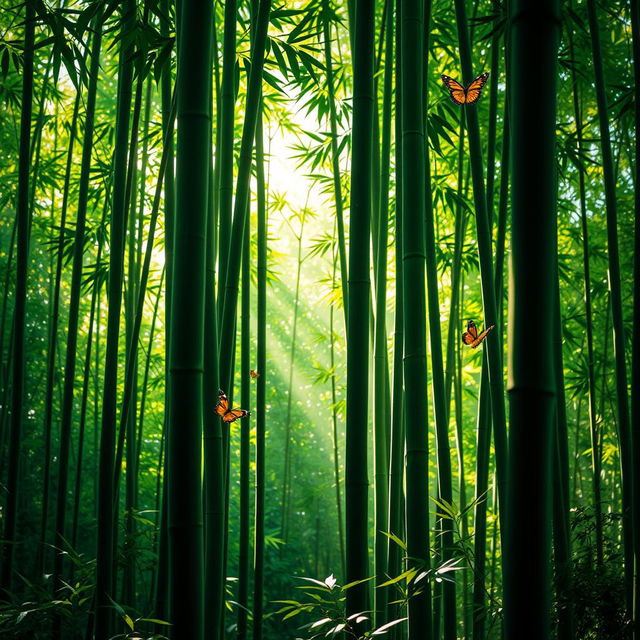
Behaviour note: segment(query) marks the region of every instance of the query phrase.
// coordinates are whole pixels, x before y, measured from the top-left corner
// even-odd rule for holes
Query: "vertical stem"
[[[384,534],[388,523],[389,444],[390,438],[388,395],[389,378],[386,322],[387,300],[387,260],[391,135],[391,123],[393,72],[393,5],[390,0],[386,0],[384,23],[386,21],[382,118],[382,135],[380,155],[380,186],[378,210],[373,210],[378,217],[376,257],[374,268],[375,285],[374,392],[374,416],[375,513],[375,573],[379,582],[387,579],[388,539]],[[387,622],[387,589],[374,589],[375,626],[379,627]]]
[[[511,283],[509,315],[510,336],[509,369],[510,431],[509,485],[503,565],[506,640],[521,638],[523,627],[533,637],[543,640],[550,637],[550,572],[551,460],[557,393],[553,352],[554,316],[554,284],[557,278],[556,255],[556,200],[557,192],[555,147],[557,58],[560,32],[559,3],[554,0],[516,0],[511,7],[510,60],[512,187]],[[530,95],[525,78],[535,72],[539,76],[536,95]],[[534,335],[527,329],[531,325],[537,327]]]
[[[283,489],[281,505],[281,519],[280,530],[282,538],[286,544],[288,529],[287,515],[291,496],[291,422],[293,387],[293,376],[294,372],[298,314],[301,268],[302,262],[302,242],[307,211],[303,210],[301,214],[301,222],[300,231],[297,237],[297,251],[296,278],[293,311],[292,333],[289,360],[289,371],[287,405],[285,428],[285,441],[283,465]]]
[[[485,325],[497,324],[498,316],[495,293],[491,235],[483,175],[483,158],[477,110],[473,107],[465,108],[468,134],[473,191],[475,208],[476,231]],[[499,497],[501,502],[500,515],[504,519],[507,481],[507,444],[501,340],[500,331],[496,331],[483,345],[487,355],[489,371],[489,382],[491,390],[491,401]],[[455,0],[456,18],[460,51],[460,58],[464,82],[470,82],[473,77],[473,71],[468,27],[464,0]]]
[[[631,428],[629,420],[628,387],[625,354],[624,319],[623,317],[618,240],[616,193],[616,179],[614,171],[610,135],[606,92],[599,27],[596,6],[594,0],[587,0],[587,4],[592,50],[601,148],[607,222],[608,275],[611,303],[617,402],[617,414],[622,482],[624,567],[625,575],[625,594],[627,611],[631,612],[633,605],[633,581],[634,563],[632,521],[632,513],[633,459],[631,449]]]
[[[220,253],[220,260],[226,259],[227,271],[224,287],[224,302],[219,340],[220,348],[220,384],[223,389],[231,389],[233,365],[233,355],[235,342],[236,314],[241,253],[229,249],[241,244],[248,207],[253,145],[262,91],[262,75],[271,4],[271,0],[260,0],[251,53],[251,65],[248,83],[245,116],[240,151],[235,196],[233,222],[228,244],[229,252],[228,257]]]
[[[402,538],[404,534],[403,458],[405,449],[403,371],[404,324],[403,277],[402,273],[403,255],[402,230],[403,209],[402,204],[402,131],[401,108],[401,22],[402,2],[397,0],[395,4],[395,57],[394,64],[395,86],[395,120],[394,124],[395,142],[395,225],[394,233],[395,247],[396,296],[395,303],[393,373],[391,405],[390,459],[389,480],[389,517],[388,532]],[[395,576],[401,574],[401,548],[396,544],[388,543],[388,575]],[[401,617],[399,605],[388,603],[388,619],[393,620]],[[393,640],[397,639],[401,631],[399,625],[390,630]]]
[[[10,590],[13,576],[13,561],[16,531],[18,488],[19,484],[18,472],[21,453],[21,440],[23,416],[23,401],[25,370],[25,333],[27,282],[29,254],[29,156],[32,112],[35,20],[36,0],[26,0],[25,5],[25,19],[20,136],[18,168],[18,191],[16,207],[17,231],[17,244],[13,346],[13,381],[12,388],[8,478],[7,479],[7,499],[5,507],[3,539],[7,542],[3,546],[3,558],[0,582],[3,589]]]
[[[338,239],[343,305],[346,327],[348,320],[348,289],[347,258],[344,225],[343,202],[339,157],[336,107],[335,100],[335,90],[331,49],[330,0],[323,0],[323,30],[325,63],[329,109],[329,120],[331,136],[331,146],[334,193]]]
[[[635,162],[634,271],[633,341],[632,352],[632,378],[631,382],[632,394],[632,433],[634,479],[633,488],[634,504],[633,521],[635,565],[633,592],[633,613],[632,618],[635,624],[635,638],[640,637],[640,580],[640,471],[640,401],[640,259],[640,8],[637,2],[631,1],[631,16],[633,43],[635,115]]]
[[[329,330],[330,334],[330,360],[331,380],[332,416],[333,453],[334,463],[334,479],[336,490],[336,506],[338,529],[338,536],[340,551],[340,558],[342,573],[340,580],[343,583],[346,574],[344,528],[343,519],[339,454],[338,417],[337,398],[335,364],[335,358],[334,305],[331,304],[329,314],[330,312]],[[334,253],[333,259],[332,280],[332,289],[335,289],[336,273],[336,257]]]
[[[207,221],[210,193],[212,38],[212,4],[204,0],[181,2],[178,23],[178,67],[176,88],[178,131],[176,153],[176,219],[174,253],[174,280],[171,308],[170,380],[167,487],[168,493],[169,572],[171,577],[169,595],[174,637],[198,640],[204,639],[204,571],[201,458],[202,453],[204,345]]]
[[[224,3],[224,30],[221,99],[218,107],[220,111],[219,144],[216,149],[216,163],[215,172],[219,181],[218,205],[219,209],[219,237],[227,238],[231,230],[231,225],[233,201],[233,159],[234,137],[235,85],[237,0],[230,0]],[[227,262],[227,253],[221,249],[219,253],[218,303],[218,315],[220,319],[224,302],[224,288],[226,284]]]
[[[250,514],[250,460],[250,416],[242,419],[240,426],[241,433],[240,456],[240,522],[238,574],[238,600],[237,635],[238,640],[246,640],[247,634],[247,620],[250,544],[249,540]],[[248,409],[251,405],[251,386],[250,301],[251,265],[250,258],[250,220],[248,215],[243,246],[241,296],[241,406]]]
[[[44,544],[46,540],[49,506],[49,497],[51,450],[51,438],[53,411],[54,377],[57,350],[61,280],[63,263],[64,245],[71,173],[79,107],[81,94],[77,92],[69,131],[69,140],[63,190],[63,198],[57,247],[56,263],[51,322],[48,345],[47,360],[47,372],[44,431],[45,442],[43,480],[44,487],[42,503],[40,546],[37,552],[37,570],[40,574],[44,569]]]
[[[450,453],[448,404],[445,397],[445,386],[440,315],[436,253],[436,238],[434,224],[434,213],[431,195],[431,178],[429,146],[427,142],[425,146],[425,173],[424,177],[425,193],[425,244],[427,295],[429,319],[429,342],[431,357],[433,384],[433,399],[435,420],[439,499],[450,506],[453,502],[452,475]],[[444,640],[455,640],[457,635],[456,628],[456,583],[450,579],[441,582]],[[453,519],[444,517],[441,521],[442,530],[441,543],[443,564],[452,559],[454,551],[453,532]],[[425,31],[429,32],[430,15],[425,15]],[[428,102],[427,84],[425,81],[425,106]],[[427,67],[428,47],[425,47],[425,67]],[[426,10],[430,11],[431,2],[426,2]]]
[[[109,596],[112,590],[113,577],[114,529],[113,504],[114,500],[113,481],[117,397],[118,353],[122,291],[125,229],[127,153],[130,107],[132,94],[133,61],[133,45],[120,48],[116,126],[116,144],[114,152],[113,187],[113,200],[111,213],[108,299],[109,303],[103,389],[102,419],[100,445],[99,474],[98,518],[102,525],[98,528],[97,557],[95,632],[96,640],[105,640],[110,637],[112,608]],[[124,37],[132,28],[135,17],[135,1],[127,0],[122,6],[122,24],[121,31]]]
[[[594,358],[593,335],[593,319],[592,310],[589,232],[587,216],[585,178],[585,168],[578,165],[580,214],[582,237],[585,311],[587,350],[588,385],[589,393],[589,417],[591,444],[593,503],[595,518],[596,548],[596,557],[598,566],[602,568],[603,560],[603,541],[600,456],[597,420]],[[576,140],[578,159],[582,157],[583,141],[583,125],[578,87],[578,77],[574,68],[572,74],[574,115],[576,126]],[[569,34],[569,42],[570,52],[574,51],[572,34]]]
[[[88,90],[85,120],[85,131],[82,154],[77,216],[76,219],[67,336],[67,349],[65,361],[65,376],[60,428],[60,438],[58,484],[56,511],[56,534],[55,545],[63,547],[66,536],[66,529],[68,472],[75,387],[76,356],[78,336],[80,297],[83,268],[84,242],[94,129],[94,122],[102,32],[102,11],[99,11],[94,21],[94,32],[91,54],[90,83]],[[57,553],[55,557],[54,570],[54,583],[57,589],[63,568],[63,554]],[[57,621],[55,632],[60,633]]]
[[[368,578],[368,487],[367,466],[369,338],[370,284],[369,264],[371,207],[371,166],[373,110],[374,3],[370,0],[356,0],[355,9],[353,78],[354,76],[350,231],[348,323],[347,328],[347,394],[345,491],[346,495],[346,537],[347,583]],[[368,610],[368,586],[363,583],[347,590],[347,615]]]
[[[428,417],[426,392],[427,386],[425,270],[425,191],[414,186],[425,184],[424,94],[423,87],[423,24],[424,20],[423,3],[418,0],[408,0],[402,4],[401,37],[402,198],[403,266],[402,270],[404,299],[404,367],[406,423],[406,508],[407,552],[411,565],[425,569],[429,568],[428,519],[428,452],[427,431]],[[431,601],[429,583],[422,585],[421,591],[409,600],[408,613],[409,639],[432,638]]]
[[[260,104],[256,132],[256,161],[258,232],[257,281],[257,369],[260,374],[257,380],[256,391],[256,431],[255,478],[254,575],[253,612],[253,640],[262,640],[263,607],[264,551],[265,491],[265,442],[266,420],[266,349],[267,297],[266,293],[267,277],[267,215],[264,167],[262,102]]]

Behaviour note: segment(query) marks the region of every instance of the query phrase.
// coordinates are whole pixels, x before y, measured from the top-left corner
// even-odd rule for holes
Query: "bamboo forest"
[[[0,638],[8,640],[461,640],[638,640],[640,636],[640,0],[0,0]]]

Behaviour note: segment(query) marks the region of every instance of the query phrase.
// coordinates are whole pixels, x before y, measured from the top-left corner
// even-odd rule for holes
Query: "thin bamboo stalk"
[[[117,109],[116,122],[116,139],[114,155],[112,207],[111,212],[108,298],[109,302],[106,345],[104,360],[103,394],[99,465],[98,515],[101,525],[98,530],[97,553],[95,633],[96,640],[107,640],[111,634],[112,610],[109,598],[113,585],[114,522],[113,513],[113,481],[118,362],[118,346],[120,331],[120,315],[122,300],[122,292],[126,199],[126,179],[129,114],[131,102],[133,67],[132,59],[133,48],[130,44],[121,48],[119,62]],[[135,1],[127,0],[122,6],[121,31],[125,40],[135,18]]]
[[[257,259],[257,346],[256,359],[259,375],[256,386],[256,441],[255,464],[254,554],[253,631],[253,640],[262,640],[263,630],[264,547],[265,507],[265,449],[266,417],[266,345],[267,299],[266,291],[267,281],[267,233],[268,229],[264,165],[262,104],[260,104],[256,132],[256,163],[258,248]]]
[[[262,72],[264,64],[264,57],[271,4],[271,0],[260,0],[255,26],[255,35],[252,42],[251,65],[248,83],[245,118],[242,135],[235,195],[233,223],[228,244],[229,258],[221,253],[220,260],[227,260],[227,271],[224,283],[224,301],[220,337],[220,381],[222,388],[231,389],[233,357],[235,343],[236,313],[241,253],[229,249],[240,244],[244,231],[244,225],[248,207],[252,152],[261,94]]]
[[[634,296],[633,319],[632,373],[631,388],[636,391],[631,394],[633,458],[634,467],[633,502],[634,507],[633,520],[635,567],[633,593],[633,620],[636,628],[635,637],[640,637],[640,595],[640,472],[640,404],[640,335],[640,143],[640,8],[637,2],[631,2],[631,17],[633,44],[635,115],[635,141],[634,156],[635,160],[634,241]]]
[[[9,452],[9,462],[7,484],[7,500],[5,504],[3,539],[7,542],[3,546],[3,558],[0,585],[4,590],[10,590],[13,576],[13,562],[16,533],[18,494],[19,487],[18,468],[21,455],[21,439],[22,435],[24,382],[26,365],[25,358],[25,347],[26,303],[29,251],[29,191],[30,187],[29,164],[33,87],[34,41],[36,0],[26,0],[25,5],[25,15],[22,96],[18,169],[18,184],[16,209],[17,229],[16,272],[13,341],[13,368]]]
[[[371,207],[371,169],[373,114],[374,3],[370,0],[356,0],[355,7],[353,71],[354,76],[350,232],[347,344],[347,386],[345,484],[346,510],[346,579],[348,583],[367,578],[369,574],[368,549],[368,479],[367,475],[368,399],[370,284],[369,264]],[[348,590],[346,597],[347,615],[369,610],[367,585],[363,583]]]
[[[336,210],[336,221],[337,225],[341,281],[344,315],[346,328],[348,320],[348,288],[347,257],[344,224],[343,203],[338,142],[337,119],[333,65],[331,50],[331,23],[330,0],[323,0],[323,25],[324,51],[329,109],[329,120],[331,136],[331,146],[334,193],[334,198]]]
[[[76,135],[78,114],[81,94],[78,92],[75,99],[72,117],[69,130],[69,138],[63,190],[63,199],[60,217],[60,228],[58,237],[52,308],[52,312],[47,355],[47,376],[45,401],[44,434],[45,438],[43,480],[44,488],[42,502],[40,545],[37,555],[36,569],[39,574],[44,570],[44,562],[45,558],[44,545],[47,535],[49,503],[51,448],[51,436],[53,417],[54,376],[57,351],[61,281],[63,262],[63,246],[68,206],[73,152]]]
[[[624,321],[622,307],[616,195],[616,178],[614,172],[610,135],[606,89],[602,59],[602,51],[596,5],[594,0],[587,0],[587,7],[592,50],[601,147],[607,223],[608,277],[611,302],[617,404],[616,409],[617,416],[622,484],[624,568],[625,574],[625,596],[627,609],[630,613],[633,607],[634,559],[632,521],[632,491],[634,474],[628,399],[628,388],[625,353]]]
[[[427,433],[428,415],[425,391],[427,387],[425,269],[425,194],[423,189],[416,189],[415,185],[425,184],[425,157],[423,65],[424,6],[419,0],[409,0],[402,4],[401,35],[401,111],[402,133],[402,225],[403,239],[404,365],[406,432],[406,536],[407,552],[411,565],[424,570],[429,569],[428,518],[428,450]],[[432,638],[431,590],[428,583],[409,601],[408,610],[409,639]]]
[[[393,6],[390,0],[385,1],[384,62],[382,119],[379,180],[380,184],[378,209],[373,209],[378,218],[377,245],[374,249],[376,257],[374,268],[375,287],[374,364],[374,430],[375,500],[375,572],[378,581],[386,581],[389,538],[384,533],[388,523],[390,414],[389,405],[389,381],[386,320],[387,300],[387,259],[389,199],[393,70]],[[374,589],[375,626],[379,627],[387,622],[387,589]],[[380,51],[383,43],[381,38]]]
[[[466,115],[475,210],[476,230],[484,312],[485,326],[497,323],[498,316],[495,293],[491,235],[483,175],[482,149],[477,111],[471,107],[466,110]],[[507,450],[506,419],[504,407],[504,385],[503,381],[501,340],[499,332],[494,332],[491,339],[486,339],[484,348],[487,355],[489,371],[489,383],[491,390],[491,402],[498,481],[498,488],[501,504],[500,515],[504,519],[507,482]],[[471,51],[464,0],[455,0],[456,17],[463,81],[470,82],[473,77]]]
[[[579,196],[583,252],[584,291],[586,327],[589,415],[591,446],[593,501],[596,541],[596,558],[598,566],[603,566],[603,540],[600,455],[597,419],[593,336],[590,257],[589,233],[586,202],[585,169],[581,164],[578,168],[579,186]],[[582,153],[583,145],[583,126],[577,72],[572,68],[573,100],[573,107],[576,126],[576,143],[579,162]],[[570,55],[574,55],[573,36],[569,34]]]

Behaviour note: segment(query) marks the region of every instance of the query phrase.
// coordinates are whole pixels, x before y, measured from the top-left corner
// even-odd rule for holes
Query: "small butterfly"
[[[251,378],[255,378],[253,379],[260,377],[261,374],[252,369],[250,372],[250,373]]]
[[[476,349],[486,337],[490,331],[494,329],[495,325],[491,325],[485,329],[482,333],[478,334],[478,330],[473,320],[468,320],[467,325],[467,330],[462,335],[462,340],[464,344]]]
[[[229,409],[229,401],[227,396],[224,391],[220,390],[218,392],[219,399],[215,407],[215,410],[218,416],[220,416],[225,423],[231,423],[246,416],[250,416],[250,412],[242,409]]]
[[[471,104],[475,104],[481,96],[482,89],[487,81],[489,76],[489,72],[484,72],[473,80],[466,88],[461,84],[449,76],[442,74],[441,78],[447,89],[449,90],[451,98],[456,105]]]

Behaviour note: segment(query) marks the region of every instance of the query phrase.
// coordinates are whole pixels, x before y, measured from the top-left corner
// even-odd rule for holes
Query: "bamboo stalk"
[[[523,627],[533,637],[543,640],[550,637],[550,572],[551,460],[557,392],[553,351],[554,319],[554,283],[557,279],[556,254],[556,203],[555,148],[557,60],[560,31],[559,7],[556,1],[516,0],[512,6],[510,40],[511,152],[512,224],[509,322],[510,330],[509,369],[510,433],[509,484],[503,559],[505,619],[504,626],[506,640],[521,638]],[[535,69],[539,79],[535,96],[530,95],[525,78]],[[526,326],[537,326],[537,332],[532,336]],[[526,571],[527,581],[521,580]]]
[[[36,569],[39,574],[43,572],[45,559],[44,546],[47,536],[49,505],[51,449],[51,436],[53,416],[54,376],[57,351],[61,281],[62,277],[64,237],[68,207],[73,151],[76,135],[78,114],[81,95],[79,91],[75,98],[72,118],[69,131],[69,139],[63,189],[63,200],[61,209],[60,226],[58,237],[51,321],[48,344],[47,359],[47,380],[46,385],[44,431],[45,440],[44,455],[42,512],[41,519],[40,547],[37,553]]]
[[[465,108],[467,124],[473,190],[475,209],[476,231],[485,325],[497,324],[498,316],[495,294],[494,275],[491,241],[491,233],[483,175],[482,149],[477,110],[473,107]],[[491,390],[491,402],[498,483],[501,522],[504,518],[507,489],[507,450],[506,419],[504,407],[504,392],[501,339],[498,332],[494,332],[491,338],[486,340],[484,348],[487,355],[489,371],[489,383]],[[468,83],[474,77],[465,5],[463,0],[455,0],[456,18],[463,80]]]
[[[587,217],[585,178],[585,168],[581,165],[577,167],[579,179],[579,200],[582,237],[585,311],[587,351],[588,386],[589,390],[589,418],[591,445],[592,478],[596,541],[596,556],[598,567],[603,565],[603,541],[600,457],[597,419],[594,359],[592,307],[589,232]],[[576,125],[576,142],[578,158],[581,156],[583,147],[583,125],[578,87],[578,77],[574,68],[572,72],[574,118]],[[570,56],[574,50],[572,34],[569,34]]]
[[[633,591],[633,620],[637,630],[640,625],[640,473],[640,405],[640,336],[640,144],[640,8],[637,2],[631,2],[631,17],[633,44],[635,116],[635,142],[634,155],[635,159],[634,242],[634,285],[632,371],[631,387],[633,391],[631,395],[633,459],[634,473],[633,496],[633,520],[635,567]],[[640,637],[640,631],[635,630],[635,638]]]
[[[133,65],[132,60],[133,48],[130,44],[120,49],[116,127],[116,139],[114,155],[112,207],[111,212],[108,298],[109,302],[106,345],[104,357],[104,373],[101,434],[100,441],[98,501],[98,515],[101,525],[98,530],[97,552],[95,634],[96,640],[107,640],[111,634],[112,610],[108,595],[112,593],[114,572],[113,561],[114,520],[113,515],[113,486],[115,429],[117,398],[118,346],[120,331],[120,313],[121,309],[125,231],[127,152],[130,107],[132,94]],[[135,16],[135,1],[129,0],[122,5],[121,31],[124,37],[132,27]]]
[[[416,189],[415,185],[425,184],[424,94],[423,87],[423,4],[417,0],[409,0],[402,5],[401,33],[401,110],[402,132],[402,224],[403,240],[404,364],[406,437],[406,544],[410,565],[423,570],[429,569],[428,518],[428,448],[426,428],[428,423],[427,399],[425,393],[427,387],[425,269],[425,194],[423,189]],[[408,624],[410,640],[432,638],[431,590],[428,582],[408,603]]]
[[[249,184],[252,160],[252,152],[261,94],[262,72],[264,64],[264,57],[271,4],[270,0],[260,0],[255,26],[255,35],[252,43],[251,66],[248,83],[245,117],[241,144],[235,195],[233,223],[228,244],[228,258],[221,251],[220,260],[226,260],[227,268],[226,279],[224,283],[224,301],[220,337],[220,381],[222,388],[231,389],[237,299],[241,252],[230,251],[231,247],[236,246],[242,238],[249,197]]]
[[[169,592],[172,632],[175,637],[204,640],[204,566],[202,496],[202,456],[204,336],[208,204],[210,200],[211,109],[212,43],[212,5],[204,0],[181,3],[178,22],[178,66],[176,87],[178,132],[176,151],[176,216],[174,258],[174,279],[171,306],[170,382],[167,485],[168,494]]]
[[[19,483],[18,474],[18,467],[21,455],[21,444],[23,421],[23,406],[24,384],[26,364],[25,359],[25,336],[26,304],[29,250],[29,194],[30,186],[29,165],[33,88],[34,49],[36,5],[35,0],[26,0],[25,5],[24,50],[22,76],[22,94],[18,170],[18,184],[16,210],[17,232],[16,269],[13,343],[13,365],[8,472],[7,483],[7,500],[5,504],[3,538],[6,542],[3,546],[3,556],[0,586],[7,591],[11,590],[13,575],[14,543],[16,539],[16,527]]]
[[[267,236],[268,230],[263,142],[263,109],[260,103],[256,132],[256,163],[258,247],[257,256],[257,341],[256,357],[257,370],[260,374],[256,386],[256,441],[255,464],[254,554],[253,629],[252,640],[262,640],[263,635],[264,581],[265,481],[266,391],[267,366],[266,355],[267,295]]]
[[[336,212],[336,221],[337,225],[341,281],[344,315],[346,328],[348,321],[348,288],[347,257],[344,224],[343,203],[339,157],[337,125],[337,116],[335,102],[335,90],[331,49],[330,0],[323,0],[323,26],[324,48],[329,110],[329,120],[331,136],[331,146],[334,193]]]
[[[346,541],[346,579],[348,583],[367,578],[369,574],[368,549],[368,477],[367,473],[368,399],[370,285],[369,262],[371,209],[371,171],[373,108],[374,3],[370,0],[356,0],[355,7],[353,72],[354,76],[350,229],[347,344],[347,386],[345,479]],[[347,615],[369,610],[367,584],[363,583],[348,590],[346,597]]]
[[[617,404],[616,410],[617,414],[622,482],[624,566],[625,574],[625,594],[627,609],[631,613],[633,606],[634,559],[633,544],[632,517],[633,458],[631,448],[631,426],[629,420],[628,387],[625,355],[624,318],[623,319],[618,242],[616,191],[616,179],[614,173],[609,126],[608,112],[599,28],[596,6],[594,0],[587,0],[587,6],[592,50],[602,158],[607,224],[608,276],[611,301]]]

